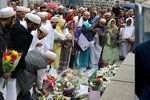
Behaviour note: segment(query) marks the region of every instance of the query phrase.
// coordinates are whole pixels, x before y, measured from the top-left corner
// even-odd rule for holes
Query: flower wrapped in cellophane
[[[46,75],[44,78],[43,83],[43,87],[46,91],[51,92],[53,92],[55,83],[56,82],[56,78],[54,76],[50,75]]]
[[[14,50],[6,50],[8,51],[4,52],[2,62],[2,69],[5,73],[9,73],[13,71],[14,71],[14,70],[19,62],[19,61],[21,57],[21,53],[18,52]]]
[[[5,50],[7,51],[3,53],[2,65],[2,69],[4,73],[10,73],[15,70],[15,69],[18,64],[21,57],[21,53],[18,52],[14,50]],[[4,88],[7,82],[7,80],[5,80],[4,83],[3,88]]]

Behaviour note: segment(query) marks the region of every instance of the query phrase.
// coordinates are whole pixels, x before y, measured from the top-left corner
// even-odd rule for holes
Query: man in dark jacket
[[[148,42],[145,42],[137,46],[135,50],[135,92],[137,96],[138,96],[140,100],[150,100],[150,41],[146,41]]]
[[[1,9],[0,12],[0,84],[3,84],[1,83],[2,81],[1,77],[2,78],[6,79],[10,78],[11,73],[4,73],[2,70],[2,56],[3,54],[6,50],[8,46],[9,34],[8,29],[9,31],[10,26],[11,27],[15,20],[15,16],[16,12],[12,9],[14,8],[8,7]],[[4,94],[2,93],[1,92],[4,92],[2,88],[0,86],[0,94],[1,95],[3,95],[6,100],[6,95],[4,95],[5,93]],[[0,96],[1,98],[3,96]],[[4,100],[2,99],[0,99],[0,100]],[[13,100],[15,99],[10,99]]]
[[[28,8],[26,8],[22,6],[17,6],[16,9],[16,21],[19,21],[17,22],[23,21],[23,20],[25,16],[26,10]]]
[[[12,76],[15,78],[19,77],[16,75],[18,74],[20,70],[22,70],[26,68],[25,57],[31,44],[33,36],[32,36],[31,32],[32,30],[36,30],[39,26],[41,22],[41,18],[36,15],[31,13],[27,13],[25,18],[27,27],[22,26],[19,22],[15,23],[15,24],[11,29],[11,34],[10,38],[12,42],[11,43],[10,48],[14,49],[18,51],[22,52],[22,56],[19,62],[19,63],[16,68],[14,72],[12,72]],[[24,97],[24,100],[30,100],[30,95],[26,94],[28,95],[24,95],[25,99]],[[17,80],[18,82],[18,79]]]

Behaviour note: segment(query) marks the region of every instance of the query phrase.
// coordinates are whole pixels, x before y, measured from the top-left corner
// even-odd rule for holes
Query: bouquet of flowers
[[[7,51],[3,53],[2,66],[2,68],[3,72],[8,73],[10,73],[15,70],[16,67],[19,62],[19,61],[21,57],[21,53],[18,52],[14,50],[7,50]],[[4,88],[7,83],[7,80],[5,79],[3,87]]]
[[[69,97],[73,96],[75,87],[74,83],[70,80],[72,80],[72,78],[66,77],[62,77],[61,80],[57,81],[56,88],[55,88],[57,92],[62,92],[63,94],[64,95]]]
[[[89,79],[89,86],[94,90],[96,90],[100,88],[101,85],[102,87],[103,81],[103,75],[101,74],[102,75],[97,75],[97,71],[95,71]]]
[[[49,75],[45,75],[43,79],[43,87],[42,85],[43,89],[44,90],[40,90],[37,88],[37,84],[34,84],[33,89],[32,99],[35,100],[46,100],[47,96],[51,93],[49,92],[53,92],[56,79],[54,76]]]
[[[46,75],[43,81],[43,87],[46,91],[51,92],[54,90],[54,87],[56,79],[55,77],[50,75]]]
[[[110,81],[111,78],[115,75],[118,70],[119,66],[118,66],[114,64],[115,65],[108,65],[107,67],[101,68],[101,69],[96,71],[90,76],[89,81],[89,85],[93,90],[97,90],[97,89],[101,91],[102,93],[108,85],[109,85]]]

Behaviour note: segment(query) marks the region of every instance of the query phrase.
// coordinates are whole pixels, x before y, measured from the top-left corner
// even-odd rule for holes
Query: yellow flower
[[[18,56],[18,52],[14,50],[12,51],[12,55],[17,56]]]
[[[10,62],[11,60],[11,56],[6,56],[6,61]]]

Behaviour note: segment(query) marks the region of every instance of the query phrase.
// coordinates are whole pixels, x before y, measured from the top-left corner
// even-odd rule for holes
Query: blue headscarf
[[[83,22],[83,24],[87,30],[89,30],[91,25],[91,23],[90,25],[88,21],[84,21],[86,22]]]

